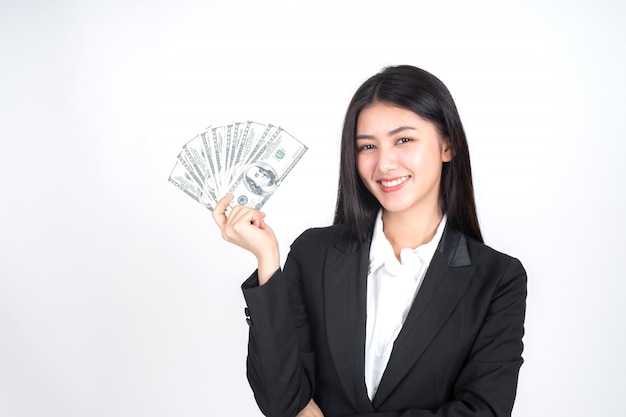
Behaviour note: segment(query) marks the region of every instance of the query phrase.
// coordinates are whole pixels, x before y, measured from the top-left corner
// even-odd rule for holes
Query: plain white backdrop
[[[166,181],[181,146],[208,125],[246,119],[279,124],[310,147],[308,153],[264,208],[278,236],[284,259],[291,241],[306,228],[331,223],[336,192],[339,140],[343,113],[356,86],[386,65],[407,63],[427,69],[445,81],[457,102],[470,144],[480,221],[487,244],[521,259],[530,275],[525,350],[514,416],[623,416],[626,292],[624,258],[626,235],[624,98],[626,94],[626,3],[606,0],[456,1],[252,1],[144,1],[1,1],[0,12],[0,417],[260,416],[244,375],[247,332],[239,284],[255,269],[252,256],[222,241],[209,213]]]

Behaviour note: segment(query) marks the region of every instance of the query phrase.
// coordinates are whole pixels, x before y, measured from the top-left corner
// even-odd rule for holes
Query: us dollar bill
[[[234,196],[231,206],[235,204],[247,206],[259,210],[271,196],[292,170],[304,154],[308,148],[301,142],[280,127],[258,149],[255,157],[250,159],[238,167],[239,176],[229,191]]]
[[[206,193],[202,186],[197,182],[179,159],[176,163],[169,177],[169,181],[198,203],[212,211],[215,206],[217,201],[210,195]]]
[[[183,145],[182,151],[178,154],[176,163],[168,180],[204,207],[213,210],[220,198],[228,192],[233,193],[235,197],[227,209],[227,213],[237,204],[260,209],[292,170],[308,148],[301,142],[283,129],[274,125],[246,121],[220,126],[210,126]]]

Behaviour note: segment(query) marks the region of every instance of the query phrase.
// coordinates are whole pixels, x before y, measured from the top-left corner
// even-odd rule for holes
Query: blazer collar
[[[412,366],[419,359],[462,296],[473,270],[465,236],[448,223],[402,329],[395,342],[390,359],[373,402],[368,399],[364,371],[366,315],[366,292],[371,238],[361,243],[341,236],[329,249],[324,269],[324,292],[326,324],[330,350],[338,376],[355,409],[374,411],[385,401]]]
[[[339,378],[347,395],[355,409],[375,412],[366,391],[364,369],[365,324],[366,314],[366,288],[371,238],[366,241],[360,242],[342,238],[329,248],[324,270],[324,285],[325,319],[330,351]]]

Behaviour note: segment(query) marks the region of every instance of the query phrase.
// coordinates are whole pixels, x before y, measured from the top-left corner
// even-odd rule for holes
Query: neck
[[[400,260],[400,251],[405,248],[409,248],[413,249],[432,240],[442,219],[443,213],[437,205],[431,211],[418,213],[412,212],[393,213],[383,210],[383,230],[386,237],[392,245],[396,257]]]

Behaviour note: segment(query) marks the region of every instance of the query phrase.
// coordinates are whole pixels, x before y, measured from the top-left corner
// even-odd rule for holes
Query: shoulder
[[[479,262],[482,258],[483,259],[505,263],[516,262],[521,262],[516,258],[508,254],[499,251],[490,246],[471,237],[466,235],[464,235],[467,243],[470,256],[476,257]]]
[[[514,283],[518,286],[525,287],[527,279],[526,271],[520,260],[508,254],[499,251],[486,244],[476,240],[468,236],[465,236],[469,255],[472,263],[481,276],[488,276],[497,281],[499,285],[504,285]]]
[[[340,226],[334,225],[325,227],[312,228],[305,231],[292,243],[291,248],[292,253],[303,253],[310,254],[326,252],[330,247],[347,255],[360,251],[365,247],[369,248],[371,238],[363,242],[350,238],[343,230]]]
[[[309,250],[317,248],[321,248],[331,246],[344,239],[343,235],[338,226],[329,226],[325,227],[310,228],[304,231],[291,245],[292,250]]]
[[[513,279],[526,282],[526,273],[520,261],[510,255],[500,252],[462,232],[452,226],[446,228],[438,249],[446,259],[450,267],[470,267],[475,271],[476,275],[494,284],[503,279]]]

